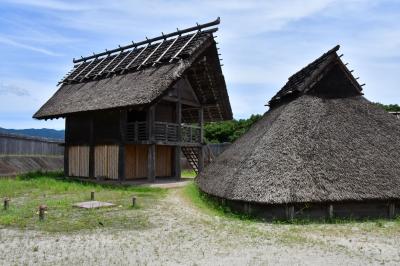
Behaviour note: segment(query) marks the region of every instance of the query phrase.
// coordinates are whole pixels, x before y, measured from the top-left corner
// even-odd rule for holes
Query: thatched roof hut
[[[363,97],[361,87],[336,53],[338,45],[289,78],[288,82],[269,102],[270,110],[243,136],[234,143],[211,164],[205,170],[196,180],[202,191],[245,211],[261,212],[263,216],[271,218],[306,216],[351,216],[355,217],[392,216],[400,213],[400,206],[393,204],[400,199],[400,120],[375,105]]]

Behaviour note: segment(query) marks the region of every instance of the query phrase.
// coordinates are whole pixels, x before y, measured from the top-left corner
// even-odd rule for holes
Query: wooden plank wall
[[[126,179],[142,178],[147,177],[148,172],[147,168],[148,154],[148,145],[138,145],[130,144],[126,146],[125,169],[125,175]],[[173,147],[169,146],[162,146],[156,145],[156,176],[161,177],[172,176],[173,151]]]
[[[52,155],[50,156],[59,155],[57,156],[63,155],[64,148],[59,144],[63,144],[61,140],[59,141],[42,138],[25,136],[13,134],[4,133],[0,133],[0,155]]]
[[[126,151],[125,160],[125,175],[126,179],[142,178],[147,177],[147,170],[148,150],[148,146],[146,145],[126,145],[126,148],[125,153]]]
[[[100,178],[114,179],[118,179],[118,157],[119,145],[95,145],[95,159],[94,163],[95,173],[95,177]]]
[[[172,176],[173,148],[174,147],[169,146],[165,146],[157,145],[156,148],[156,176],[159,177],[163,177]]]
[[[68,148],[69,168],[69,175],[71,176],[84,177],[88,177],[89,175],[89,146],[77,145],[79,146],[71,146]]]

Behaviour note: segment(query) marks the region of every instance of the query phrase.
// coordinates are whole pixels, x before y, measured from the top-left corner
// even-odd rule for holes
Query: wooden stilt
[[[204,167],[204,133],[203,129],[204,125],[204,111],[203,107],[200,107],[199,110],[198,114],[199,118],[200,134],[199,141],[201,145],[199,148],[198,155],[198,172],[200,173],[203,171]]]
[[[176,109],[175,107],[176,117],[176,122],[178,126],[177,138],[180,143],[182,140],[182,134],[181,130],[182,118],[181,89],[180,86],[177,90],[177,97],[178,99],[176,103]],[[177,145],[179,146],[175,146],[174,159],[174,176],[178,179],[182,178],[181,177],[181,146]]]
[[[120,113],[120,137],[118,155],[118,179],[121,181],[125,180],[125,146],[126,142],[127,122],[127,110],[122,110]]]
[[[95,149],[94,144],[94,118],[93,115],[90,119],[90,124],[89,135],[90,133],[89,140],[89,176],[90,178],[94,178],[95,175],[94,170],[94,149]]]
[[[154,131],[155,111],[155,107],[154,105],[149,108],[148,114],[147,112],[148,132],[148,137],[151,144],[149,145],[148,154],[148,180],[152,182],[156,181],[155,180],[156,158],[155,152],[156,154],[156,147],[154,135]]]
[[[68,139],[68,131],[69,126],[68,125],[69,119],[67,116],[65,119],[65,124],[64,147],[64,173],[65,177],[68,177],[69,175],[69,156]]]

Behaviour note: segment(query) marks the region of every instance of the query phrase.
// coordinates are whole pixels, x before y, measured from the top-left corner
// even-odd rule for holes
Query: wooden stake
[[[94,201],[95,195],[94,197],[95,193],[95,192],[92,191],[91,194],[91,201]]]
[[[8,210],[9,208],[9,203],[10,199],[6,197],[4,200],[4,210]]]
[[[132,207],[134,207],[136,202],[136,198],[134,195],[132,198]]]
[[[39,220],[42,221],[45,219],[45,211],[47,210],[47,206],[45,205],[40,205],[39,208]]]

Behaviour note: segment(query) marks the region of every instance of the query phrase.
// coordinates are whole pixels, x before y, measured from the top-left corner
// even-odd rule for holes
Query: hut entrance
[[[130,145],[126,145],[125,154],[125,173],[126,179],[145,178],[148,176],[148,145],[128,144]],[[156,177],[168,177],[172,176],[173,152],[173,146],[162,146],[156,145]]]

